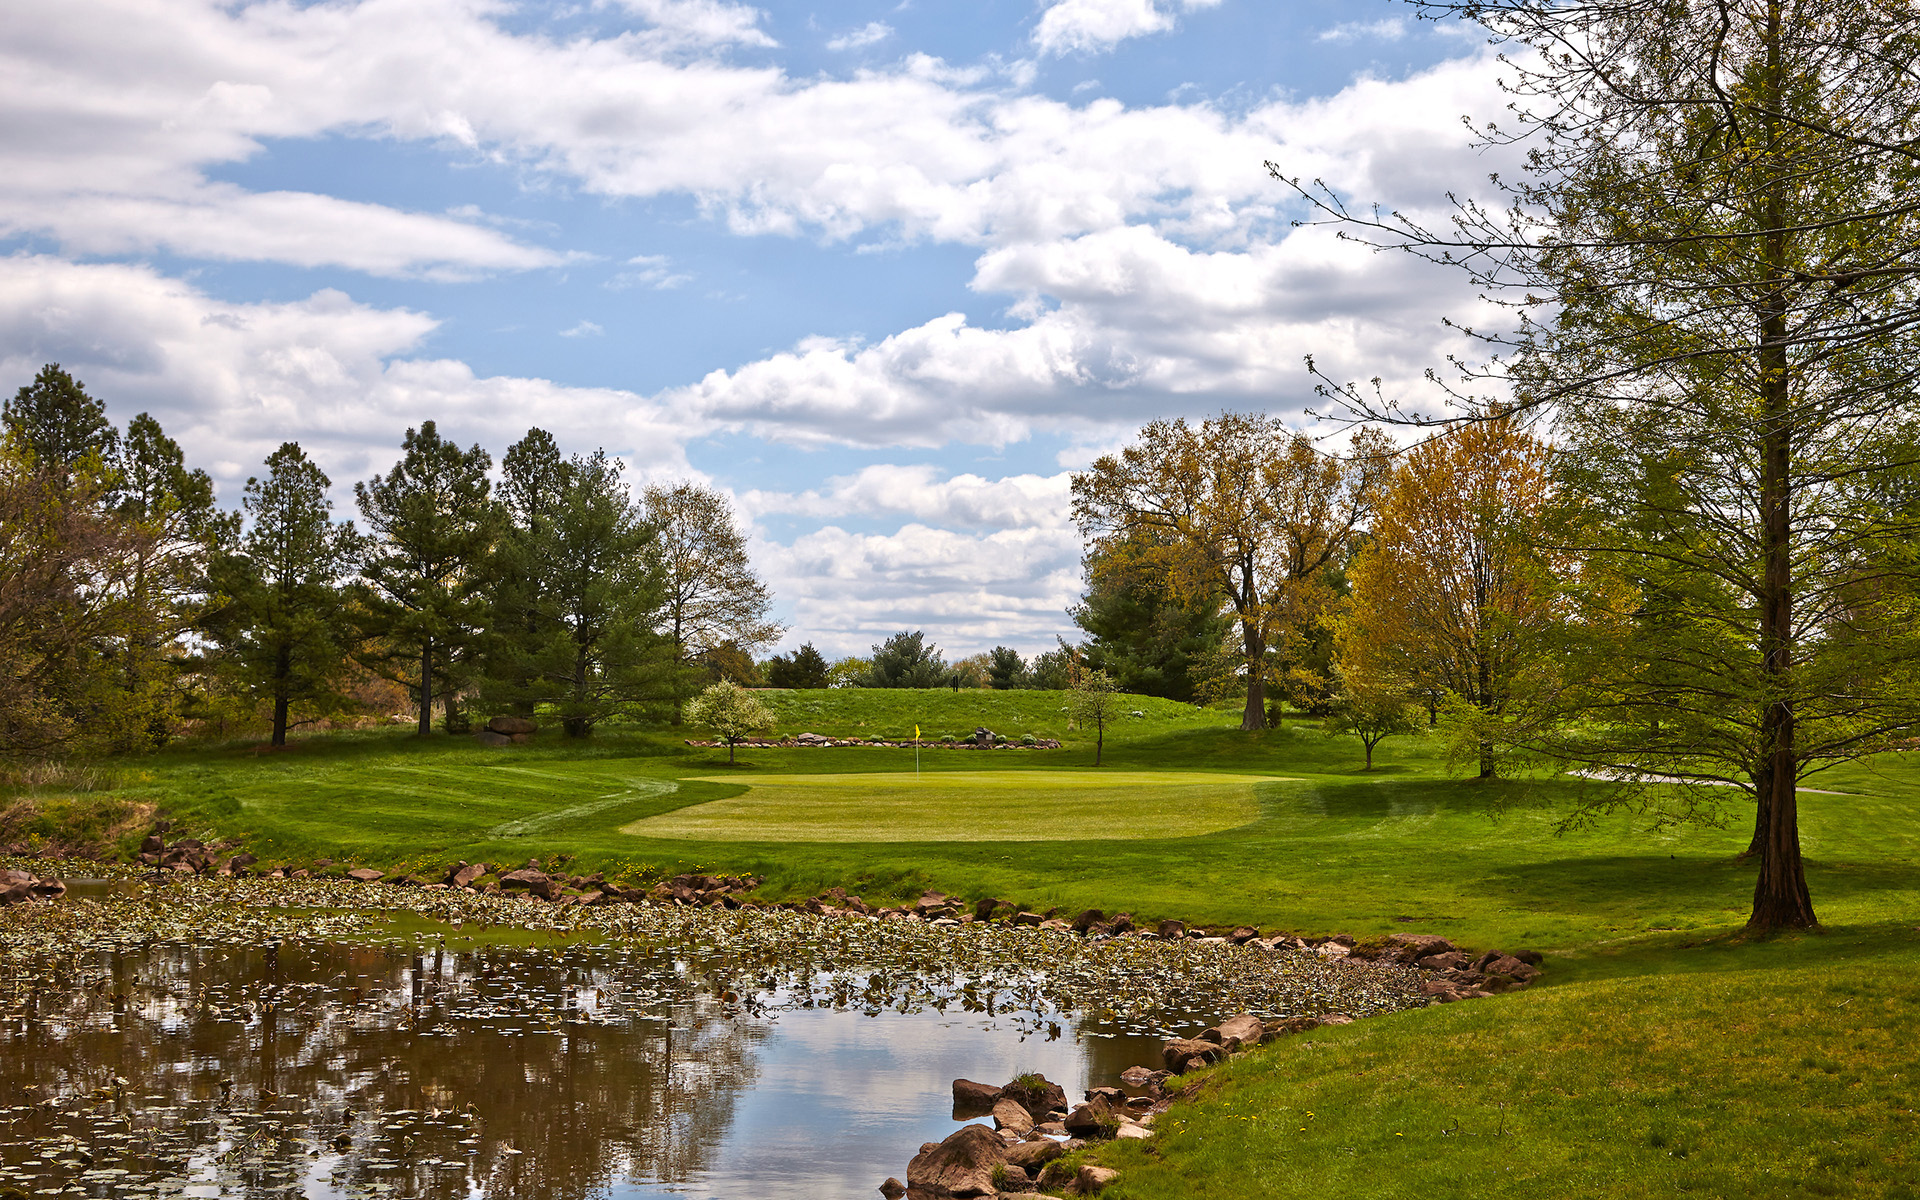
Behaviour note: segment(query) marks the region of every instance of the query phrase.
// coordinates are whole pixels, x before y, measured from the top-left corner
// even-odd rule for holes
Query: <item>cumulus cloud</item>
[[[853,49],[859,49],[876,44],[892,36],[894,29],[884,22],[873,21],[859,29],[829,40],[826,44],[827,49],[838,52]]]
[[[589,320],[582,319],[573,326],[565,330],[560,331],[559,336],[569,338],[577,338],[604,335],[604,328],[596,323]]]
[[[662,52],[742,46],[774,49],[779,44],[759,26],[765,14],[760,10],[749,6],[726,3],[721,0],[618,0],[622,7],[642,17],[652,28],[637,40],[651,50]]]
[[[1069,476],[1064,473],[1051,476],[1024,474],[992,480],[970,473],[949,476],[933,465],[870,465],[856,474],[831,478],[820,488],[792,494],[749,489],[738,497],[742,513],[755,517],[775,514],[839,520],[852,516],[902,517],[943,527],[972,529],[1065,528],[1069,523]]]
[[[688,423],[634,394],[613,389],[569,387],[533,377],[479,377],[464,363],[424,355],[438,322],[432,316],[404,308],[375,308],[328,288],[297,301],[237,303],[221,300],[143,265],[73,264],[42,255],[0,259],[0,378],[26,381],[44,362],[61,362],[107,403],[116,421],[149,410],[216,476],[228,503],[237,498],[237,486],[282,440],[298,440],[324,465],[340,488],[390,464],[405,428],[435,418],[453,436],[500,450],[537,424],[554,432],[564,445],[605,447],[648,471],[687,471],[682,447],[696,431]]]
[[[1174,4],[1154,0],[1054,0],[1041,15],[1031,38],[1043,55],[1104,52],[1126,39],[1165,32],[1175,26]],[[1182,0],[1178,6],[1188,11],[1216,6],[1221,0]]]

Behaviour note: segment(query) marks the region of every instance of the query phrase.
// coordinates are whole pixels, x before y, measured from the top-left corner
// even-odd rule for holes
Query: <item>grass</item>
[[[1539,949],[1549,957],[1543,984],[1515,995],[1379,1019],[1278,1043],[1216,1071],[1156,1141],[1101,1149],[1124,1173],[1115,1197],[1281,1197],[1339,1186],[1365,1196],[1481,1195],[1518,1185],[1544,1196],[1912,1196],[1920,1068],[1920,756],[1898,755],[1826,774],[1800,799],[1807,870],[1824,931],[1755,942],[1740,937],[1756,868],[1735,858],[1748,833],[1737,810],[1723,827],[1658,832],[1623,814],[1565,833],[1559,824],[1598,784],[1569,779],[1489,784],[1448,778],[1424,740],[1389,739],[1367,773],[1357,744],[1304,726],[1246,735],[1231,714],[1143,700],[1108,736],[1105,767],[1093,770],[1091,745],[1066,730],[1058,693],[770,692],[783,731],[869,736],[968,735],[979,724],[1006,735],[1068,736],[1064,750],[992,753],[989,781],[981,752],[929,751],[921,759],[933,805],[897,801],[913,752],[881,748],[751,750],[730,770],[722,752],[686,747],[681,734],[613,730],[583,748],[548,738],[512,751],[385,732],[314,739],[272,756],[244,747],[186,747],[153,757],[113,789],[38,804],[156,804],[186,832],[239,834],[268,862],[334,857],[385,866],[566,856],[581,869],[757,873],[782,897],[844,884],[871,898],[905,898],[926,887],[1072,910],[1089,907],[1307,933],[1438,932],[1472,948]],[[1126,806],[1153,803],[1141,773],[1246,780],[1233,818],[1193,811],[1142,837]]]
[[[1086,840],[1089,830],[1069,815],[1081,812],[1099,813],[1101,840],[1161,840],[1231,829],[1257,820],[1256,780],[1250,776],[1199,772],[974,770],[912,775],[906,771],[755,776],[743,794],[636,820],[621,829],[634,836],[737,842],[1024,842]],[[696,776],[693,782],[735,785],[729,776]]]

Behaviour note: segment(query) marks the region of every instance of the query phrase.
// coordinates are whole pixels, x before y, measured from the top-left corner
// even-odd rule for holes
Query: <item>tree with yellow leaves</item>
[[[1550,574],[1567,566],[1539,547],[1550,492],[1550,449],[1507,417],[1462,424],[1410,451],[1387,485],[1370,541],[1349,570],[1352,593],[1340,629],[1340,660],[1354,675],[1405,679],[1416,691],[1450,697],[1458,719],[1456,726],[1483,779],[1496,776],[1501,748],[1514,740],[1504,726],[1535,724],[1544,717],[1553,689],[1545,645],[1560,621]]]
[[[1362,430],[1349,457],[1330,456],[1272,416],[1227,413],[1192,426],[1183,419],[1151,422],[1120,454],[1104,456],[1072,479],[1075,519],[1091,544],[1089,558],[1117,570],[1152,573],[1183,603],[1227,603],[1240,627],[1240,649],[1247,691],[1242,729],[1266,728],[1266,685],[1274,656],[1285,662],[1290,640],[1304,634],[1334,600],[1327,569],[1345,561],[1365,526],[1386,473],[1387,441],[1377,433]]]

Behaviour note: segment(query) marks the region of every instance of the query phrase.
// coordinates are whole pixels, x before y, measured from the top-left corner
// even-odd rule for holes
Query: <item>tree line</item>
[[[294,441],[282,444],[245,485],[237,512],[217,508],[212,482],[147,413],[115,429],[102,403],[56,364],[46,365],[0,412],[0,571],[0,754],[17,759],[150,748],[183,731],[264,722],[276,747],[294,726],[363,712],[404,696],[420,730],[469,731],[475,714],[551,714],[576,738],[613,716],[673,719],[693,691],[782,634],[724,496],[692,482],[629,488],[620,463],[603,452],[565,454],[549,433],[535,427],[503,454],[496,484],[489,452],[445,439],[431,420],[407,431],[397,463],[352,488],[361,525],[335,515],[329,476]]]

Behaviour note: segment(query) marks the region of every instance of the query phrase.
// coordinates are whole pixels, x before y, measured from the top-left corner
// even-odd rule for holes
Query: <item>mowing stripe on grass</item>
[[[746,794],[697,804],[627,824],[621,831],[635,836],[738,842],[918,842],[1138,840],[1199,836],[1245,825],[1259,818],[1255,786],[1289,779],[1225,773],[1085,770],[1037,771],[932,772],[920,778],[898,772],[758,776],[749,781],[728,775],[702,776],[690,781],[748,785]]]
[[[516,838],[532,836],[644,798],[672,793],[678,790],[678,784],[672,781],[656,780],[638,780],[622,792],[497,825],[487,831],[486,836],[493,839]]]

